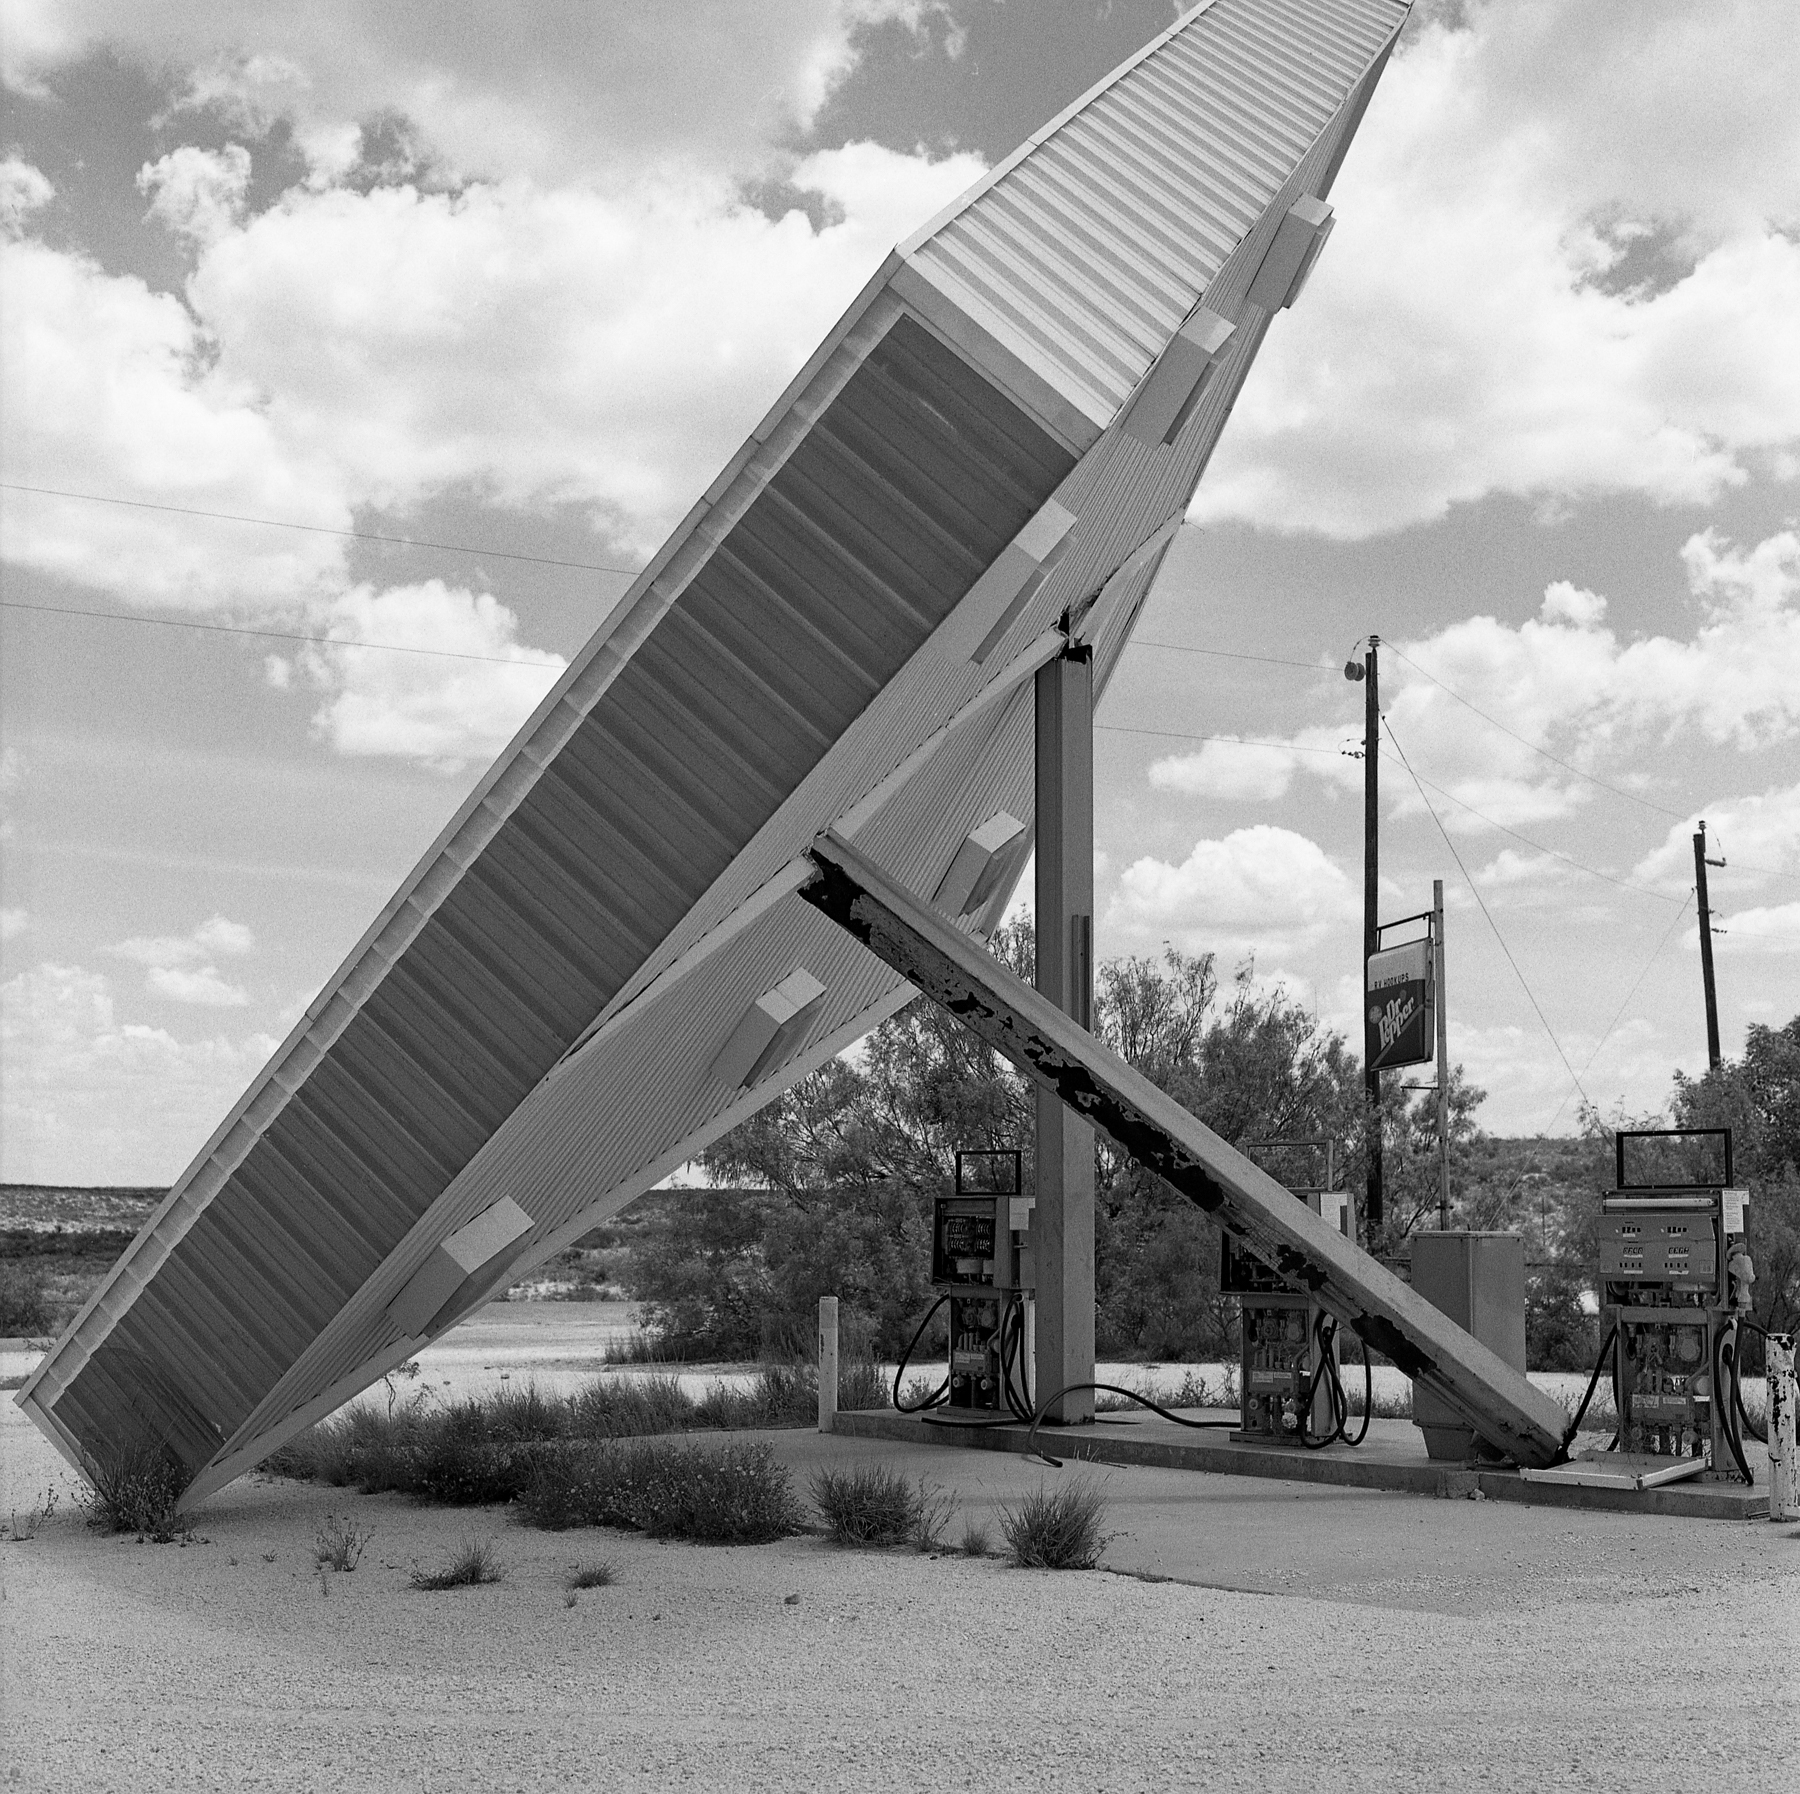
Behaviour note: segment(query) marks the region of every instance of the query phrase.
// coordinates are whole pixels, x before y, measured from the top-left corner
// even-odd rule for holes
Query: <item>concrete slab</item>
[[[734,1436],[770,1442],[804,1499],[816,1470],[875,1463],[907,1478],[921,1478],[955,1505],[943,1535],[946,1548],[957,1549],[969,1522],[989,1533],[992,1549],[1003,1550],[1002,1516],[1019,1498],[1068,1476],[1102,1477],[1106,1504],[1104,1569],[1129,1577],[1344,1605],[1481,1618],[1520,1615],[1551,1601],[1578,1635],[1593,1611],[1646,1600],[1683,1609],[1703,1587],[1764,1590],[1771,1611],[1800,1612],[1800,1525],[1732,1525],[1688,1516],[1558,1509],[1467,1498],[1432,1499],[1369,1488],[1091,1461],[1056,1470],[1014,1451],[947,1450],[931,1443],[809,1432]]]
[[[1305,1485],[1380,1490],[1441,1497],[1473,1497],[1538,1506],[1731,1520],[1767,1519],[1768,1473],[1765,1449],[1749,1441],[1746,1454],[1757,1483],[1694,1481],[1642,1491],[1623,1491],[1527,1482],[1515,1471],[1433,1461],[1426,1456],[1422,1436],[1410,1421],[1371,1421],[1368,1439],[1357,1449],[1339,1444],[1319,1450],[1240,1443],[1229,1438],[1225,1427],[1201,1434],[1148,1413],[1103,1415],[1089,1428],[1040,1428],[1038,1445],[1050,1455],[1112,1465],[1154,1467],[1275,1480]],[[1021,1425],[985,1428],[960,1427],[886,1410],[839,1412],[836,1430],[847,1437],[876,1438],[935,1448],[1025,1453],[1028,1429]],[[1196,1412],[1194,1419],[1229,1423],[1229,1411]]]

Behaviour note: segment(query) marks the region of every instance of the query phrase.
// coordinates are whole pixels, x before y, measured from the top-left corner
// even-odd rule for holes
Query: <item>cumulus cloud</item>
[[[1800,35],[1781,0],[1749,0],[1707,9],[1665,0],[1621,10],[1569,0],[1482,0],[1426,18],[1386,71],[1333,196],[1340,223],[1301,304],[1277,322],[1191,514],[1358,538],[1442,516],[1450,505],[1502,492],[1553,504],[1586,494],[1633,491],[1664,502],[1707,501],[1761,469],[1792,472],[1800,428],[1800,242],[1794,239],[1793,169],[1800,164]]]
[[[251,176],[250,152],[234,143],[218,152],[184,146],[143,167],[137,178],[137,188],[151,199],[150,215],[179,235],[201,244],[216,240],[234,225],[242,214]]]
[[[105,46],[153,66],[187,70],[187,102],[262,128],[286,119],[305,140],[355,122],[399,116],[455,179],[523,173],[556,181],[605,174],[624,186],[652,166],[729,179],[761,173],[777,158],[777,144],[806,128],[855,59],[854,32],[862,22],[889,17],[918,28],[932,8],[918,0],[760,0],[756,6],[719,6],[707,0],[600,0],[570,8],[526,0],[501,14],[465,3],[429,8],[360,5],[343,0],[101,0],[14,0],[4,38],[4,77],[14,87],[39,87],[50,73]]]
[[[0,228],[10,233],[18,230],[29,216],[47,206],[54,196],[54,188],[41,171],[15,155],[0,159]]]
[[[146,975],[146,986],[152,992],[179,1002],[205,1007],[235,1007],[248,1005],[248,993],[240,986],[231,984],[211,965],[196,967],[150,967]]]
[[[1730,936],[1734,952],[1745,951],[1769,954],[1800,955],[1800,900],[1773,906],[1757,906],[1731,912],[1722,931]],[[1693,950],[1698,951],[1697,938]]]
[[[1640,763],[1647,747],[1697,740],[1748,755],[1765,751],[1800,736],[1800,534],[1790,529],[1743,549],[1711,530],[1692,536],[1683,551],[1697,619],[1691,636],[1623,636],[1610,625],[1607,598],[1560,581],[1549,586],[1538,615],[1515,627],[1488,615],[1464,619],[1422,639],[1392,639],[1383,648],[1382,695],[1387,721],[1448,827],[1466,832],[1565,817],[1597,799],[1593,778],[1658,801]],[[1252,750],[1211,742],[1200,752],[1157,761],[1150,770],[1153,786],[1219,797],[1279,797],[1297,770],[1346,790],[1361,786],[1361,767],[1338,751],[1356,722],[1310,725],[1281,744]],[[1402,814],[1423,808],[1398,762],[1384,787]],[[1777,827],[1772,814],[1750,826]]]
[[[334,607],[331,634],[346,642],[361,640],[429,650],[432,657],[333,646],[308,648],[303,659],[314,684],[331,692],[313,719],[316,730],[343,754],[396,755],[424,760],[446,771],[495,755],[549,688],[566,663],[561,656],[519,645],[516,616],[489,593],[476,594],[432,580],[410,587],[377,591],[366,585],[351,589]],[[471,656],[465,663],[439,658],[450,653]]]
[[[28,238],[0,248],[0,277],[7,295],[7,330],[0,334],[0,380],[8,399],[0,418],[0,454],[31,485],[347,529],[352,520],[342,476],[282,438],[255,388],[208,356],[205,329],[177,297],[152,292],[137,278],[108,275],[89,259]],[[130,602],[188,609],[261,609],[292,605],[325,594],[342,578],[343,544],[333,538],[25,493],[7,494],[6,560]]]
[[[212,962],[215,958],[247,955],[254,949],[254,936],[248,927],[215,914],[186,936],[136,936],[118,943],[109,951],[146,968],[146,988],[153,993],[181,1003],[207,1007],[238,1007],[250,1002],[246,989],[229,981]]]
[[[1314,841],[1293,831],[1265,824],[1234,831],[1222,839],[1197,841],[1186,860],[1177,865],[1151,855],[1124,868],[1104,919],[1117,938],[1136,943],[1166,939],[1191,950],[1264,951],[1280,955],[1317,943],[1359,914],[1360,897],[1350,878]]]
[[[148,1183],[172,1179],[188,1161],[278,1042],[258,1033],[235,1042],[223,1036],[184,1044],[166,1030],[120,1019],[108,978],[77,966],[45,963],[0,984],[0,1172],[9,1181],[84,1183]]]
[[[1287,795],[1299,755],[1289,748],[1210,740],[1193,753],[1161,757],[1151,764],[1148,774],[1151,787],[1226,801],[1274,801]]]
[[[1726,867],[1711,871],[1708,888],[1714,892],[1756,889],[1771,875],[1800,878],[1800,783],[1748,796],[1716,800],[1669,829],[1662,843],[1638,863],[1633,877],[1674,891],[1690,887],[1693,881],[1692,837],[1703,818],[1708,825],[1710,854],[1726,859]]]

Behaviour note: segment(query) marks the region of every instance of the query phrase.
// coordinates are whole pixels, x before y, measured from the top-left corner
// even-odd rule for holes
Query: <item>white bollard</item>
[[[839,1373],[838,1328],[838,1297],[824,1296],[819,1299],[818,1340],[818,1430],[822,1433],[833,1432],[838,1405]]]
[[[1768,1397],[1766,1413],[1771,1486],[1768,1517],[1773,1521],[1800,1519],[1800,1457],[1796,1443],[1797,1422],[1794,1336],[1770,1333],[1765,1339]]]

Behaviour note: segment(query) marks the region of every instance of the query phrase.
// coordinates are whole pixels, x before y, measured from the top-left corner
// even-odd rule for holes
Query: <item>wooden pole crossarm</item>
[[[1567,1417],[1560,1405],[1342,1235],[1138,1072],[847,843],[826,832],[809,850],[817,871],[797,892],[1041,1085],[1051,1091],[1144,1167],[1163,1178],[1400,1369],[1442,1398],[1489,1444],[1524,1465],[1544,1467],[1563,1459]]]

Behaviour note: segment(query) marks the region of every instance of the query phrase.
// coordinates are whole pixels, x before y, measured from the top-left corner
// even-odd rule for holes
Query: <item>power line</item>
[[[1145,638],[1135,639],[1126,642],[1127,647],[1151,648],[1216,658],[1223,658],[1297,668],[1315,673],[1336,672],[1336,668],[1311,662],[1232,651],[1212,649]]]
[[[1411,777],[1446,846],[1473,895],[1546,1033],[1585,1101],[1592,1102],[1562,1047],[1496,923],[1479,889],[1474,882],[1406,757],[1385,713],[1381,720],[1406,770]]]
[[[1428,787],[1447,800],[1493,827],[1536,851],[1557,859],[1584,873],[1627,890],[1666,902],[1679,901],[1666,893],[1622,879],[1586,864],[1563,852],[1544,845],[1501,823],[1432,781],[1422,779],[1407,766],[1416,782]]]
[[[1691,891],[1683,900],[1676,916],[1671,922],[1620,1005],[1611,1022],[1583,1066],[1584,1073],[1590,1070],[1656,962],[1684,919],[1693,896]],[[1548,1126],[1553,1128],[1566,1106],[1569,1097],[1567,1092]]]
[[[466,554],[570,569],[596,571],[635,577],[639,569],[559,559],[485,547],[453,544],[230,513],[1,481],[0,489],[87,502],[327,535],[333,537]]]
[[[1675,811],[1610,783],[1550,753],[1479,708],[1385,639],[1383,645],[1388,646],[1395,655],[1448,695],[1495,728],[1560,768],[1618,796],[1679,821],[1687,820],[1685,813]]]
[[[1329,748],[1303,746],[1282,742],[1258,741],[1220,735],[1210,735],[1158,729],[1097,723],[1093,725],[1097,731],[1114,732],[1193,742],[1216,742],[1289,752],[1306,752],[1318,754],[1336,754],[1342,750]]]
[[[0,608],[5,608],[126,623],[141,624],[316,644],[339,648],[363,649],[516,666],[538,667],[546,664],[512,657],[482,655],[395,644],[340,639],[332,637],[202,622],[179,618],[119,613],[37,604],[14,600],[0,600]]]

